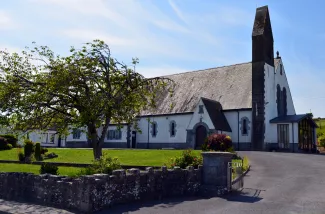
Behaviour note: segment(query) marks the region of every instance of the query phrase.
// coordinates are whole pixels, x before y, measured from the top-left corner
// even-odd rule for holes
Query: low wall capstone
[[[159,199],[173,196],[190,195],[195,195],[199,192],[201,184],[201,165],[198,170],[190,166],[186,169],[181,169],[177,167],[173,170],[162,167],[159,171],[149,167],[144,171],[137,169],[124,170],[122,169],[113,171],[112,175],[102,174],[98,174],[73,178],[46,174],[42,175],[36,175],[29,173],[0,173],[0,198],[11,200],[22,200],[37,203],[45,203],[52,206],[67,209],[75,210],[86,213],[97,211],[104,207],[116,204],[127,203],[138,200],[153,199]]]

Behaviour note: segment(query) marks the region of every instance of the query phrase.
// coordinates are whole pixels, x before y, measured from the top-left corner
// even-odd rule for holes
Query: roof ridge
[[[252,63],[253,62],[243,62],[245,63],[240,63],[229,65],[221,66],[217,67],[213,67],[205,69],[195,70],[189,71],[178,73],[161,76],[157,76],[160,77],[165,77],[178,75],[183,74],[196,72],[205,71],[213,69],[228,67],[240,65]]]

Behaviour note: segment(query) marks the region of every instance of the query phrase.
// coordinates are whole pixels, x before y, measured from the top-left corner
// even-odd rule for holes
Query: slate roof
[[[235,109],[241,109],[252,108],[252,62],[247,62],[249,63],[236,64],[228,66],[219,67],[202,70],[194,71],[165,76],[164,77],[169,78],[174,81],[175,84],[172,98],[167,90],[163,93],[157,96],[157,108],[148,110],[142,112],[141,115],[146,115],[169,114],[177,113],[194,112],[200,98],[202,97],[220,102],[224,110]],[[275,66],[277,65],[280,59],[275,59]]]
[[[220,130],[230,132],[232,132],[231,127],[230,127],[226,118],[223,112],[222,111],[222,107],[220,103],[216,101],[208,99],[201,97],[203,98],[201,98],[204,105],[216,130]]]
[[[314,120],[311,118],[309,114],[300,114],[298,115],[289,115],[277,117],[270,120],[270,123],[284,123],[299,122],[304,119],[306,118],[315,126],[313,127],[318,127]]]

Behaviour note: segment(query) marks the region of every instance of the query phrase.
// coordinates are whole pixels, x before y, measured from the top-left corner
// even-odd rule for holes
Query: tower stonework
[[[266,64],[270,65],[274,68],[273,37],[268,7],[264,5],[263,7],[257,8],[254,23],[252,35],[252,120],[253,124],[252,143],[252,150],[264,150],[265,123],[265,76],[264,65]]]

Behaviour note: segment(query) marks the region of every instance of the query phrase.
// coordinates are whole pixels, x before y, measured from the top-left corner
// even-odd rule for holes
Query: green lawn
[[[40,165],[22,164],[13,164],[1,163],[0,166],[0,172],[27,172],[37,174],[39,174],[40,167],[41,167]],[[78,172],[79,172],[81,168],[71,167],[59,167],[59,174],[61,175],[65,175],[69,176],[74,175]]]
[[[104,154],[105,153],[112,157],[117,157],[120,161],[122,165],[127,165],[150,166],[161,166],[166,163],[167,163],[169,159],[180,155],[183,150],[128,150],[124,149],[118,150],[104,150]],[[54,158],[45,161],[54,162],[59,162],[82,163],[91,163],[93,159],[93,154],[91,149],[57,149],[53,148],[48,151],[58,154],[58,158]],[[17,159],[19,149],[11,149],[13,150],[0,151],[0,160],[19,160]],[[193,152],[197,154],[201,152],[200,150],[194,150]]]

